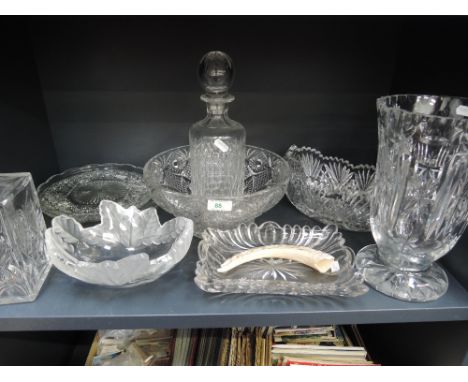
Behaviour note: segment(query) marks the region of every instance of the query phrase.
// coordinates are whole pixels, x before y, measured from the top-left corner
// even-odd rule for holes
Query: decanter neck
[[[206,107],[207,105],[207,115],[210,116],[227,116],[228,114],[229,107],[227,103],[211,103],[207,102]]]
[[[233,95],[226,93],[218,94],[214,95],[208,94],[203,94],[200,98],[206,103],[207,107],[207,112],[208,116],[228,116],[229,104],[235,99]]]

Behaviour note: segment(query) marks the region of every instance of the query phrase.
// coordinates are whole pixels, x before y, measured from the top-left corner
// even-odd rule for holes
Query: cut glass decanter
[[[192,126],[189,133],[190,145],[171,149],[156,155],[147,162],[144,168],[144,179],[156,204],[175,216],[183,216],[193,220],[195,235],[201,237],[202,232],[208,227],[220,229],[231,229],[242,223],[251,223],[257,217],[275,205],[284,195],[289,179],[290,173],[288,163],[278,155],[265,149],[245,145],[246,135],[243,126],[228,117],[228,104],[235,98],[227,92],[233,81],[233,71],[232,60],[224,53],[215,51],[207,53],[202,59],[199,68],[199,76],[206,93],[201,97],[207,104],[207,117]]]
[[[243,126],[228,117],[228,104],[235,99],[228,91],[232,84],[234,72],[232,61],[228,55],[219,51],[211,51],[202,58],[199,67],[199,77],[201,84],[205,91],[201,98],[207,105],[207,116],[192,126],[189,133],[192,178],[191,185],[191,191],[193,196],[233,197],[242,195],[244,191],[245,165],[245,148],[246,134]]]

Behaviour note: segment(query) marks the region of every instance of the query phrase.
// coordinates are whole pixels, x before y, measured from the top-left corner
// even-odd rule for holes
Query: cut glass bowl
[[[329,225],[322,228],[318,227],[281,225],[273,222],[267,222],[260,225],[252,224],[247,225],[243,224],[234,229],[223,231],[209,228],[203,234],[203,240],[199,242],[198,250],[199,260],[197,264],[195,282],[198,287],[207,292],[302,295],[358,296],[367,292],[368,288],[364,285],[362,275],[354,271],[354,251],[345,245],[345,240],[335,226]],[[247,249],[273,244],[287,244],[305,246],[328,253],[338,261],[340,267],[338,272],[322,274],[300,263],[293,261],[273,258],[256,260],[239,266],[227,273],[221,274],[217,270],[225,260]]]
[[[352,231],[370,231],[370,199],[374,182],[375,167],[370,165],[352,165],[347,161],[339,158],[323,156],[318,150],[312,148],[293,145],[289,149],[285,156],[291,168],[291,177],[287,191],[287,197],[296,208],[304,214],[325,224],[336,224],[338,227]]]
[[[184,216],[193,220],[195,225],[195,234],[199,237],[206,227],[225,229],[233,228],[242,223],[251,222],[257,217],[277,204],[284,195],[290,175],[288,163],[282,158],[276,154],[267,150],[251,146],[246,146],[246,159],[244,189],[244,193],[241,197],[219,198],[194,198],[191,194],[191,178],[189,146],[184,146],[166,151],[155,156],[148,161],[144,168],[144,178],[151,192],[152,198],[156,204],[175,216]],[[209,209],[208,204],[219,201],[228,207],[222,211]]]
[[[104,200],[100,204],[101,224],[88,228],[84,228],[74,219],[63,215],[56,217],[52,220],[52,227],[46,231],[46,242],[48,255],[52,263],[61,271],[72,277],[88,283],[113,287],[130,287],[152,282],[167,272],[183,259],[189,249],[193,235],[193,223],[190,219],[179,217],[171,220],[161,225],[155,208],[149,208],[140,212],[136,207],[124,208],[118,204],[111,201]]]
[[[150,194],[143,180],[143,173],[142,168],[127,164],[92,164],[85,166],[69,169],[59,174],[54,175],[38,187],[38,191],[41,207],[44,213],[49,216],[67,215],[82,223],[93,222],[99,222],[99,203],[103,200],[111,200],[120,204],[125,207],[135,206],[142,209],[150,200]]]

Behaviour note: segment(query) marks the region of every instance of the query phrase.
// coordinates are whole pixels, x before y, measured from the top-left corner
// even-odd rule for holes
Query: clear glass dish
[[[140,211],[134,206],[127,209],[111,201],[103,200],[100,205],[101,224],[88,228],[84,228],[74,219],[63,215],[56,217],[52,220],[52,227],[46,231],[46,242],[48,255],[53,265],[69,276],[88,283],[113,287],[130,287],[152,282],[167,272],[183,259],[187,253],[193,237],[193,223],[190,219],[179,217],[171,220],[161,225],[155,207]]]
[[[38,187],[39,198],[42,210],[47,216],[54,217],[60,215],[67,215],[82,223],[93,222],[99,222],[99,204],[101,200],[111,200],[120,204],[125,207],[135,206],[141,208],[151,200],[150,194],[143,180],[143,172],[142,168],[127,164],[109,164],[93,164],[67,170],[59,174],[54,175]]]
[[[294,145],[289,148],[285,156],[291,168],[291,177],[287,191],[287,197],[296,208],[304,214],[325,224],[336,224],[338,227],[352,231],[369,231],[370,198],[374,183],[375,167],[370,165],[352,165],[348,161],[335,157],[323,156],[318,150],[308,147],[298,147]]]
[[[247,225],[243,224],[232,230],[225,230],[207,229],[203,234],[203,239],[199,244],[198,249],[199,261],[197,262],[195,282],[198,287],[207,292],[272,294],[293,295],[312,295],[357,296],[367,293],[368,289],[364,284],[362,276],[354,271],[354,251],[345,245],[345,240],[335,226],[331,225],[323,227],[293,226],[287,225],[281,226],[274,222],[266,222],[259,226],[255,224]],[[322,274],[302,264],[290,260],[276,259],[260,259],[242,265],[225,274],[221,274],[217,270],[224,261],[242,251],[261,246],[275,244],[288,244],[305,246],[325,252],[333,256],[339,264],[340,268],[338,272]]]
[[[276,154],[267,150],[251,146],[246,146],[246,153],[244,187],[244,195],[236,197],[220,198],[213,199],[206,196],[193,196],[191,190],[191,178],[190,151],[188,145],[166,151],[157,155],[149,160],[144,167],[144,178],[151,192],[152,198],[156,204],[175,216],[184,216],[193,220],[195,225],[195,233],[198,237],[208,227],[222,229],[231,229],[242,223],[251,222],[257,217],[277,204],[284,195],[289,179],[289,167],[287,162]]]

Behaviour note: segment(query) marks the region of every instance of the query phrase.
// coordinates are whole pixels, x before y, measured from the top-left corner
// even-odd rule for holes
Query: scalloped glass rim
[[[145,184],[143,177],[143,168],[141,167],[130,164],[110,163],[96,163],[75,167],[67,169],[62,172],[52,175],[45,181],[39,185],[37,189],[42,211],[46,215],[52,218],[64,214],[65,212],[52,207],[47,203],[42,200],[42,196],[50,186],[56,182],[77,174],[89,172],[95,169],[108,168],[114,168],[129,171],[140,174],[142,178],[142,184]],[[75,213],[71,216],[82,223],[99,222],[99,212],[97,208],[95,214],[83,213]],[[139,208],[146,206],[151,200],[151,195],[148,189],[146,193],[146,197],[142,198],[141,202],[134,204]]]
[[[315,154],[319,158],[324,161],[328,160],[337,162],[341,164],[354,171],[364,169],[375,170],[376,167],[374,165],[366,164],[354,164],[342,158],[334,156],[326,156],[322,154],[319,150],[308,146],[303,146],[291,145],[288,151],[303,152],[303,151]]]
[[[345,240],[335,225],[328,225],[322,228],[317,226],[282,225],[269,221],[260,225],[252,224],[241,224],[236,229],[223,231],[209,228],[203,234],[203,238],[198,245],[198,259],[196,269],[195,284],[202,290],[212,293],[241,293],[295,295],[358,296],[367,292],[368,288],[363,282],[363,276],[354,269],[354,250],[344,245]],[[288,269],[285,270],[284,280],[266,279],[270,264],[261,260],[245,264],[237,269],[225,274],[220,274],[216,270],[224,260],[243,250],[263,245],[280,244],[288,244],[304,245],[321,250],[331,250],[330,254],[336,257],[340,264],[340,270],[332,274],[320,274],[304,265],[287,260],[276,260],[276,264],[281,266],[292,267],[295,272],[308,276],[312,274],[319,279],[327,282],[297,281],[287,280]],[[264,276],[252,278],[247,271],[255,267],[266,273]],[[246,272],[246,276],[233,277],[233,273]],[[261,270],[264,263],[266,270]],[[292,280],[296,277],[292,272]]]
[[[300,200],[293,196],[299,191],[294,178],[301,177],[307,177],[305,172],[298,173],[296,170],[297,166],[290,165],[291,171],[291,180],[288,186],[286,194],[288,199],[299,211],[313,219],[317,220],[325,224],[335,224],[339,227],[351,231],[366,232],[370,231],[370,198],[376,169],[374,165],[364,164],[352,164],[347,160],[337,157],[324,155],[317,149],[306,146],[291,145],[284,157],[290,162],[301,162],[300,156],[309,155],[318,160],[321,166],[327,162],[337,163],[347,169],[350,173],[355,174],[365,172],[372,172],[371,178],[368,183],[368,187],[364,191],[366,195],[364,204],[360,203],[352,206],[346,203],[340,206],[342,211],[333,211],[331,207],[327,209],[325,203],[319,203],[319,206],[323,210],[317,210],[314,206],[309,204],[315,200]],[[322,195],[317,191],[317,199],[321,199],[331,201],[333,207],[337,204],[333,200]],[[367,217],[363,222],[362,212],[353,210],[353,208],[364,209]],[[311,196],[314,190],[311,186],[307,186]],[[339,217],[339,212],[345,211],[344,215]],[[342,195],[346,193],[347,189],[343,189]],[[319,200],[314,201],[319,202]]]
[[[189,219],[179,216],[160,225],[156,210],[153,206],[140,212],[135,206],[121,209],[132,214],[138,214],[143,217],[146,212],[155,213],[157,229],[153,232],[154,240],[146,236],[144,242],[146,246],[150,245],[155,246],[171,243],[170,248],[158,257],[150,259],[149,255],[143,251],[115,260],[91,261],[85,261],[77,258],[66,243],[54,233],[54,229],[61,226],[64,218],[70,221],[80,232],[101,232],[103,239],[106,235],[106,231],[98,231],[105,226],[101,223],[94,226],[85,228],[73,218],[62,215],[55,217],[52,221],[52,227],[46,230],[47,253],[52,264],[61,271],[71,277],[87,283],[111,287],[121,287],[126,288],[141,285],[154,281],[169,271],[186,256],[190,247],[193,235],[193,222]],[[78,242],[79,238],[75,237],[68,230],[64,230],[65,236],[74,242]],[[160,239],[168,237],[167,232],[175,227],[179,228],[174,235],[169,235],[170,241]],[[99,207],[102,216],[102,207],[106,202],[122,207],[117,203],[103,200]],[[118,222],[113,222],[113,227],[119,227]],[[95,243],[87,243],[91,246],[100,246]],[[165,231],[167,235],[157,236]],[[132,224],[136,222],[131,218]]]

